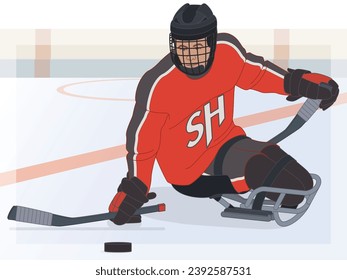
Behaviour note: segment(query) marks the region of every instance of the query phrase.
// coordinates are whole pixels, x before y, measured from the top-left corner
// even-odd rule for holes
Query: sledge
[[[283,189],[266,186],[262,186],[243,194],[230,193],[228,194],[219,194],[209,197],[220,203],[225,208],[221,213],[221,217],[269,222],[274,220],[278,225],[283,227],[291,225],[300,219],[306,212],[309,208],[321,185],[321,179],[319,175],[311,173],[310,174],[314,183],[313,187],[309,190],[304,191],[291,189],[287,188]],[[320,100],[307,99],[298,112],[286,128],[286,129],[268,141],[274,143],[278,143],[296,131],[304,125],[319,108]],[[281,204],[286,194],[291,195],[299,195],[305,198],[297,207],[286,207]],[[266,193],[275,193],[279,195],[276,201],[266,198]]]

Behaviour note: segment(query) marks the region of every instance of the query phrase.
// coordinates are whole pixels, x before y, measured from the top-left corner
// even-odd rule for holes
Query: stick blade
[[[35,224],[50,226],[52,225],[53,215],[52,213],[47,212],[34,209],[20,206],[13,206],[10,211],[8,215],[8,219],[11,220],[28,223]]]
[[[7,218],[9,219],[7,220],[16,220],[15,217],[16,219],[17,207],[18,206],[13,206],[10,211]]]

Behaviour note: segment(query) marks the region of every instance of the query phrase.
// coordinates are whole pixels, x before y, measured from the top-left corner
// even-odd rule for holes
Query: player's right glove
[[[331,106],[336,100],[338,96],[339,92],[339,88],[337,83],[331,78],[327,76],[321,74],[315,73],[311,73],[310,71],[299,69],[288,69],[289,73],[285,75],[284,80],[284,89],[289,95],[287,98],[288,101],[294,101],[304,96],[305,97],[313,99],[321,99],[320,108],[325,110]]]
[[[146,185],[137,177],[129,178],[123,178],[115,196],[111,202],[109,206],[109,212],[117,212],[116,217],[112,221],[118,225],[122,225],[128,222],[140,222],[142,217],[134,215],[135,211],[140,208],[143,204],[147,202],[151,199],[155,197],[155,193],[148,193],[148,189]]]

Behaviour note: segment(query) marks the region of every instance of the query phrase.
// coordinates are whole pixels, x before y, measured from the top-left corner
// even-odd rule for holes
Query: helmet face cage
[[[172,60],[178,69],[182,71],[183,73],[194,76],[198,76],[203,74],[208,71],[212,64],[214,57],[215,50],[216,46],[216,31],[206,36],[201,38],[195,39],[181,39],[175,38],[171,32],[170,37],[170,51]]]

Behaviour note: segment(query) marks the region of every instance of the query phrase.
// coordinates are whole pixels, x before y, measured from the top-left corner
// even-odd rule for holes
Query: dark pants
[[[277,188],[285,188],[299,190],[307,190],[313,188],[313,182],[311,176],[308,171],[304,168],[295,160],[286,153],[277,145],[272,143],[256,141],[247,137],[238,137],[237,139],[233,139],[223,145],[213,161],[207,168],[205,172],[205,176],[202,176],[189,186],[180,186],[174,185],[175,190],[187,195],[199,197],[207,197],[218,194],[245,192],[250,189],[255,189],[261,186],[269,186]],[[286,195],[282,203],[288,206],[294,206],[300,203],[304,198],[296,195]],[[278,194],[271,193],[267,193],[266,196],[273,200],[277,200]]]

